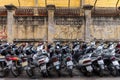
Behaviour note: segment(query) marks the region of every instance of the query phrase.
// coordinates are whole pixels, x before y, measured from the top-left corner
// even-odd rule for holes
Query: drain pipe
[[[47,6],[47,0],[45,0],[45,6]]]
[[[94,14],[95,12],[95,8],[97,1],[98,0],[95,0],[94,7]]]
[[[119,1],[120,0],[117,0],[116,7],[116,15],[117,13],[117,8]]]

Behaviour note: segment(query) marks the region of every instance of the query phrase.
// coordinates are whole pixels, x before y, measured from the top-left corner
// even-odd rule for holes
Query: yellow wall
[[[116,5],[117,0],[97,0],[97,2],[96,6],[101,7],[115,7]],[[64,7],[68,7],[68,2],[69,0],[46,0],[47,2],[47,4],[54,4],[59,7],[62,7],[60,6]],[[0,0],[0,6],[3,6],[7,4],[15,4],[13,5],[19,6],[18,0]],[[34,0],[20,0],[21,6],[34,6]],[[70,4],[71,7],[79,7],[80,3],[80,0],[70,0],[71,1]],[[94,5],[95,0],[84,0],[85,4],[89,4]],[[45,0],[38,0],[38,5],[44,7],[45,5]],[[118,5],[119,7],[120,5],[120,1]]]
[[[46,0],[47,2],[47,4],[55,4],[56,6],[61,7],[61,6],[64,7],[68,7],[68,1],[70,0]],[[19,6],[18,0],[0,0],[0,6],[3,6],[9,4],[15,4],[13,5]],[[19,0],[21,4],[21,6],[34,6],[34,0]],[[71,0],[70,5],[72,7],[79,7],[79,0]],[[38,0],[38,6],[40,6],[44,7],[45,5],[45,0]]]
[[[68,7],[68,1],[70,0],[47,0],[47,4],[54,4],[59,7],[63,6],[64,7]],[[81,1],[77,0],[71,0],[70,2],[70,6],[73,7],[79,7],[80,4],[78,3]],[[45,0],[38,0],[39,2],[39,6],[45,6]]]
[[[97,0],[96,6],[101,7],[116,7],[116,4],[118,0]],[[95,1],[96,0],[85,0],[85,4],[89,4],[94,5]],[[120,1],[118,5],[119,7],[120,5]]]
[[[3,6],[9,4],[14,4],[15,6],[19,6],[18,0],[0,0],[0,6]],[[34,0],[20,0],[21,6],[33,6],[34,4]]]

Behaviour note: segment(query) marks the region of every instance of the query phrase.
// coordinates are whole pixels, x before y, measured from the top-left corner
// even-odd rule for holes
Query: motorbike
[[[93,71],[92,63],[91,54],[89,54],[91,53],[84,55],[79,58],[79,68],[82,73],[86,76],[91,76]]]
[[[60,73],[61,65],[60,59],[59,55],[55,54],[53,54],[53,56],[51,58],[53,68],[55,69],[59,77],[61,76],[61,71]]]
[[[86,76],[92,76],[94,69],[93,68],[93,64],[92,64],[96,59],[97,58],[93,56],[93,53],[95,49],[95,45],[91,44],[92,45],[87,46],[85,50],[84,51],[83,55],[79,57],[79,62],[78,63],[80,71]]]
[[[23,65],[27,75],[32,78],[33,77],[35,76],[35,69],[36,65],[35,67],[33,60],[34,53],[33,55],[32,47],[28,46],[29,47],[24,48],[23,52],[26,54],[26,59],[24,64],[23,62]],[[24,58],[23,57],[23,59],[24,59]]]
[[[93,51],[92,58],[96,58],[95,59],[92,63],[93,67],[95,73],[99,73],[98,74],[101,78],[104,74],[106,70],[107,72],[107,69],[106,69],[104,61],[102,56],[103,50],[104,45],[102,44],[101,46],[100,44],[94,52]]]
[[[116,57],[115,56],[115,50],[113,46],[113,43],[109,48],[104,50],[103,59],[104,57],[105,66],[106,64],[111,75],[116,76],[120,75],[119,74],[120,66],[119,68],[119,63]]]
[[[72,55],[69,48],[65,47],[64,46],[62,50],[64,51],[62,51],[63,55],[63,63],[65,67],[66,68],[68,73],[70,77],[73,77],[73,67],[74,67]]]
[[[43,52],[39,52],[33,56],[33,64],[34,66],[39,68],[39,70],[43,77],[48,77],[49,73],[48,74],[47,64],[49,61],[49,56],[47,52],[45,51],[41,51]],[[33,72],[33,71],[32,70],[32,72]]]
[[[13,45],[9,45],[5,47],[1,50],[1,54],[5,56],[5,62],[4,62],[4,71],[7,71],[8,73],[10,72],[13,74],[14,77],[18,77],[21,74],[21,68],[22,66],[21,66],[21,61],[20,61],[20,58],[15,53],[16,50],[14,50],[14,48],[12,47]],[[8,71],[10,71],[8,72]]]
[[[13,76],[18,77],[22,72],[22,67],[21,62],[19,57],[15,56],[6,56],[6,61],[8,68],[11,72],[13,75]]]
[[[0,78],[2,78],[8,76],[9,72],[10,71],[6,68],[7,66],[7,62],[6,64],[5,56],[1,55],[0,56]]]
[[[101,78],[104,74],[106,70],[105,64],[103,59],[102,56],[98,56],[94,55],[95,59],[92,63],[94,72],[97,73],[98,73],[98,74]],[[93,55],[92,56],[93,58]]]

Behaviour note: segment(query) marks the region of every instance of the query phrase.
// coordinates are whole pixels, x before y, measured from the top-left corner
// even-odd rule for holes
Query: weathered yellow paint
[[[46,36],[46,27],[47,25],[38,26],[34,26],[34,29],[33,28],[32,30],[33,26],[29,26],[19,25],[20,26],[15,26],[14,33],[14,38],[17,39],[43,39],[43,41]],[[116,40],[120,39],[120,26],[118,25],[113,26],[109,26],[109,25],[105,27],[103,26],[98,26],[92,25],[91,24],[90,29],[91,40],[95,38],[98,39],[112,40]],[[63,25],[57,26],[59,25],[55,25],[56,33],[54,34],[54,38],[57,39],[82,39],[83,41],[84,37],[84,26],[83,24],[80,28],[68,26]],[[0,31],[4,30],[3,29],[2,25],[1,27],[0,25]],[[32,31],[34,30],[34,32]],[[4,34],[3,35],[4,37]]]
[[[101,7],[115,7],[116,5],[117,0],[97,0],[96,6]],[[68,7],[68,4],[69,0],[46,0],[47,2],[47,4],[54,4],[55,6],[62,7]],[[17,6],[19,6],[18,0],[0,0],[0,6],[3,6],[9,4],[13,4]],[[35,0],[20,0],[21,6],[35,6],[34,1]],[[80,0],[70,0],[70,7],[79,7],[80,5]],[[38,0],[38,6],[45,7],[45,0]],[[85,4],[89,4],[94,5],[95,0],[84,0]],[[120,3],[120,1],[118,5],[119,7]]]
[[[16,6],[19,6],[18,0],[0,0],[0,6],[9,5],[7,4],[12,4]],[[20,5],[23,6],[34,6],[34,0],[20,0]]]
[[[97,0],[96,6],[99,7],[116,7],[116,4],[118,0]],[[89,4],[94,5],[95,1],[96,0],[85,0],[85,4]],[[118,5],[119,6],[120,5],[120,1]]]
[[[116,40],[120,39],[120,32],[119,34],[120,30],[120,26],[106,26],[102,27],[98,26],[100,27],[93,25],[92,25],[90,29],[90,32],[92,36],[91,39],[96,38],[97,39],[101,39],[105,40],[103,39],[108,40],[108,39],[111,40]],[[92,38],[92,37],[93,37],[94,38]]]
[[[84,31],[84,27],[82,26],[78,28],[77,27],[73,27],[68,25],[69,26],[61,25],[56,25],[55,28],[56,32],[54,36],[55,39],[60,39],[58,38],[63,39],[83,39],[84,35],[83,37]]]
[[[52,4],[57,6],[59,7],[63,6],[61,7],[68,7],[68,2],[69,0],[46,0],[46,1],[47,1],[47,4]],[[19,6],[18,0],[0,0],[0,6],[3,6],[9,4],[14,4],[15,6]],[[23,6],[35,6],[34,1],[35,0],[20,0],[20,5]],[[71,0],[70,2],[70,6],[73,7],[79,7],[80,4],[78,3],[81,1],[77,0]],[[38,0],[38,6],[45,7],[46,6],[45,1],[45,0],[41,0]]]

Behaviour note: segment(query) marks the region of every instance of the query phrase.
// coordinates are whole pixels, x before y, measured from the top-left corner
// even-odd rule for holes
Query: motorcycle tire
[[[9,70],[4,70],[4,69],[1,65],[0,68],[1,69],[0,72],[0,78],[3,78],[9,75]]]
[[[92,72],[87,72],[86,75],[87,77],[91,77],[92,76]]]
[[[114,67],[115,68],[111,71],[111,75],[115,77],[117,77],[119,75],[119,71]]]
[[[45,78],[49,77],[48,76],[48,73],[46,72],[41,72],[42,76]]]
[[[0,78],[2,78],[8,76],[10,71],[9,70],[9,69],[5,67],[7,67],[6,64],[6,62],[2,61],[4,62],[0,62]],[[5,68],[6,68],[6,69],[5,69]]]
[[[102,70],[99,71],[99,76],[102,77],[104,76],[104,71]]]
[[[28,69],[26,69],[26,72],[29,77],[33,77],[35,74],[34,73],[34,69],[32,68]]]
[[[56,71],[58,75],[58,77],[61,77],[61,73],[60,70],[56,70]]]
[[[72,69],[69,69],[68,72],[70,77],[73,77],[73,74]]]
[[[11,73],[12,73],[14,77],[16,77],[20,76],[21,72],[21,69],[15,66],[14,65],[11,69]]]

